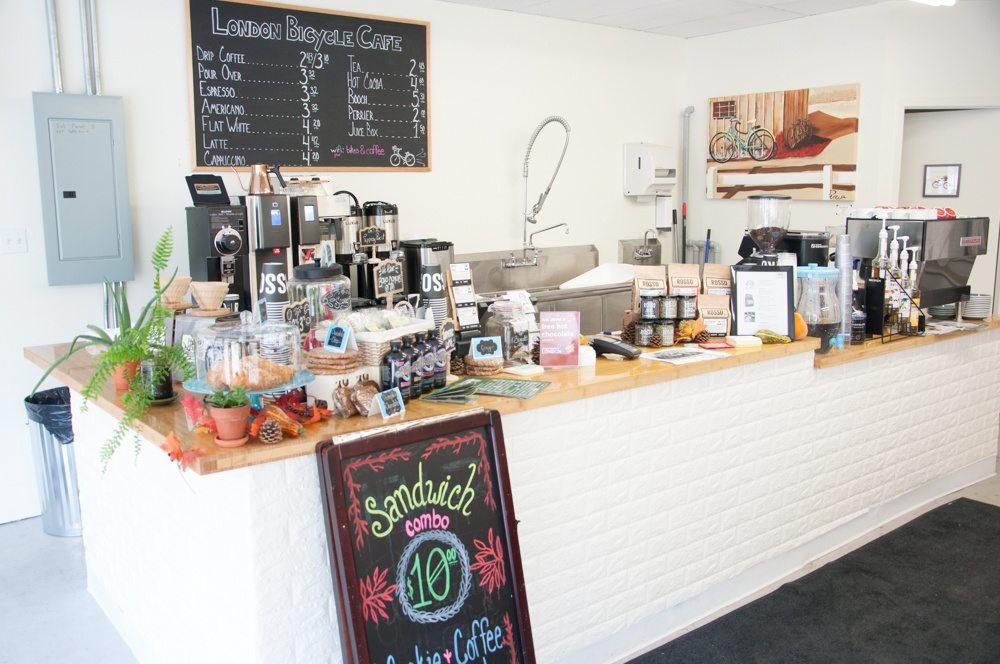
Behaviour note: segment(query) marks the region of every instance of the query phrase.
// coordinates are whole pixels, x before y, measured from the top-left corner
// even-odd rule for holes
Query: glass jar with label
[[[659,317],[659,297],[644,295],[640,297],[640,318],[643,320],[653,320]]]
[[[676,296],[665,296],[659,300],[659,305],[658,318],[663,319],[674,319],[678,318],[678,305]]]
[[[642,321],[635,323],[635,336],[634,340],[636,346],[641,346],[646,347],[650,346],[651,341],[654,331],[654,326],[653,322]]]
[[[677,317],[681,319],[696,319],[698,314],[697,311],[697,296],[677,296]]]
[[[327,268],[317,264],[297,265],[293,270],[293,277],[288,284],[291,302],[306,300],[309,304],[312,326],[316,327],[322,320],[334,320],[351,311],[351,283],[349,278],[343,275],[343,270],[341,265],[335,263]]]
[[[486,336],[499,336],[501,340],[505,366],[511,366],[519,364],[527,364],[530,357],[529,338],[530,321],[523,313],[521,304],[513,301],[501,300],[493,303],[488,309],[494,314],[486,322]]]

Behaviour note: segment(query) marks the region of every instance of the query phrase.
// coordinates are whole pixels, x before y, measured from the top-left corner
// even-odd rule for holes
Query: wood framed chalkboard
[[[428,90],[428,57],[429,23],[346,13],[262,2],[221,0],[188,0],[188,41],[194,169],[211,171],[262,163],[288,170],[430,170],[430,126]]]
[[[369,434],[363,432],[320,443],[317,448],[334,582],[338,602],[345,662],[366,664],[413,663],[531,664],[535,663],[500,417],[496,411],[474,411],[400,425]]]

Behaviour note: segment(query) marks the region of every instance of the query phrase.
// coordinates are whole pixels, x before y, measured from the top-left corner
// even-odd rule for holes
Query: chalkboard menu
[[[192,98],[193,158],[195,170],[218,170],[260,163],[295,170],[358,170],[375,169],[430,170],[428,93],[428,23],[278,5],[218,0],[189,0],[189,48]]]
[[[492,411],[477,411],[405,424],[370,435],[360,433],[321,443],[317,446],[335,589],[337,594],[345,662],[380,664],[415,662],[497,664],[535,664],[499,413]]]

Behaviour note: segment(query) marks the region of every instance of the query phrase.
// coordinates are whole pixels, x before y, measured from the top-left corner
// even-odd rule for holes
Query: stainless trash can
[[[61,387],[35,393],[25,398],[25,405],[28,416],[35,467],[42,511],[42,523],[44,532],[54,536],[69,537],[82,535],[82,527],[73,442],[72,420],[69,388]]]

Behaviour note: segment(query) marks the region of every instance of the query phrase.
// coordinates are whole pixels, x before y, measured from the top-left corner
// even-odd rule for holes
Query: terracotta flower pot
[[[215,420],[217,431],[216,444],[222,447],[238,447],[246,443],[249,437],[246,433],[246,426],[250,413],[251,406],[247,405],[234,408],[218,408],[214,406],[209,406],[210,414]]]
[[[128,390],[130,386],[130,381],[135,378],[140,361],[127,361],[115,367],[112,375],[116,390],[123,391]]]

